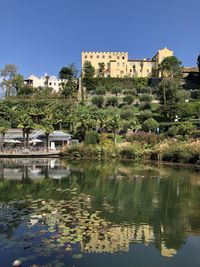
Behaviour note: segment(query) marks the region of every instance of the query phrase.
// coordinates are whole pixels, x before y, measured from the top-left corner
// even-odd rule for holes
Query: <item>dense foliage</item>
[[[46,136],[46,145],[48,149],[48,136],[53,130],[57,129],[66,131],[70,133],[81,142],[84,141],[89,144],[94,142],[89,140],[90,136],[104,133],[108,134],[108,139],[114,143],[122,143],[127,141],[136,142],[146,142],[149,144],[159,142],[160,137],[168,138],[187,139],[193,136],[196,137],[200,127],[200,103],[197,96],[200,95],[200,89],[196,88],[195,93],[183,85],[183,81],[180,77],[181,64],[177,58],[173,57],[168,57],[160,64],[159,70],[164,77],[155,79],[141,78],[104,78],[104,66],[100,64],[101,74],[99,78],[94,78],[95,72],[94,68],[89,61],[85,63],[81,75],[82,79],[80,83],[76,79],[77,71],[74,64],[61,68],[58,78],[67,79],[61,84],[62,88],[58,93],[49,87],[41,87],[35,88],[28,84],[24,83],[24,79],[14,64],[6,65],[1,72],[1,86],[5,94],[5,98],[0,101],[0,132],[3,139],[8,128],[21,128],[24,133],[24,144],[28,146],[28,141],[29,135],[33,128],[40,128],[44,129]],[[143,132],[139,132],[142,128]]]

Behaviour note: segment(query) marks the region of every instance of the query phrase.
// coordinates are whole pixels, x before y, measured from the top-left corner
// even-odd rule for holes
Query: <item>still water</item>
[[[14,260],[19,259],[23,262],[22,267],[36,266],[97,267],[134,267],[163,267],[167,266],[182,267],[200,267],[200,173],[187,169],[148,165],[136,165],[131,162],[114,162],[82,161],[78,162],[62,161],[58,159],[10,159],[8,160],[0,160],[0,267],[11,267]]]

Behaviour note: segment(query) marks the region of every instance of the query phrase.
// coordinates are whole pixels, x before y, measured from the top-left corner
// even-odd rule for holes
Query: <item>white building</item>
[[[61,90],[62,88],[61,84],[67,82],[67,80],[63,79],[57,79],[57,77],[53,76],[48,76],[45,72],[45,75],[41,77],[38,77],[32,74],[27,80],[25,80],[26,83],[31,85],[35,88],[40,87],[49,87],[53,88],[54,93],[55,92],[59,92],[60,88]]]

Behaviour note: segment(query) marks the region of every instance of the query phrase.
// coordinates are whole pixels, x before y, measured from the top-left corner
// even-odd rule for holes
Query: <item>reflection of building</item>
[[[4,165],[2,163],[0,167],[1,178],[7,180],[16,180],[20,181],[24,178],[25,179],[31,179],[34,181],[38,180],[43,179],[47,177],[55,179],[59,179],[70,176],[70,171],[68,166],[65,166],[61,165],[57,159],[19,159],[15,158],[17,159],[8,159]],[[1,164],[2,162],[3,161],[0,161]]]
[[[95,77],[147,77],[151,76],[152,70],[160,64],[165,57],[173,56],[173,51],[166,48],[159,50],[153,58],[149,59],[143,58],[145,59],[128,59],[128,52],[82,52],[82,70],[85,62],[87,61],[91,62],[92,65],[95,69]],[[104,66],[102,70],[102,62]]]
[[[162,243],[161,246],[161,252],[160,252],[162,256],[169,257],[174,257],[172,256],[176,255],[177,251],[175,249],[171,248],[171,249],[166,247],[164,243]]]
[[[128,226],[115,226],[115,225],[107,228],[102,234],[101,231],[96,231],[91,233],[89,238],[87,238],[87,241],[81,240],[81,251],[88,253],[115,253],[121,251],[125,252],[129,251],[129,243],[142,243],[145,245],[149,245],[153,243],[155,237],[154,232],[152,227],[148,225],[144,225],[134,226],[136,225]],[[167,257],[171,257],[176,254],[176,250],[172,248],[167,248],[164,242],[165,241],[161,241],[160,247],[160,251],[161,255]]]

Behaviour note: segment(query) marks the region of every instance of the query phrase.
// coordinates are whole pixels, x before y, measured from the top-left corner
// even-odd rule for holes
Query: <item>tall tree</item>
[[[2,150],[4,145],[5,139],[5,135],[7,131],[11,126],[10,122],[8,121],[6,121],[2,119],[0,121],[0,133],[2,138],[1,139],[1,150]]]
[[[122,89],[118,87],[114,87],[111,89],[111,93],[114,94],[117,98],[118,94],[120,94],[122,91]]]
[[[68,80],[67,82],[62,84],[62,89],[61,94],[66,98],[72,99],[74,94],[77,89],[77,83],[73,80]]]
[[[51,118],[46,118],[42,120],[42,125],[41,125],[43,130],[44,130],[46,142],[46,149],[48,153],[49,150],[49,136],[54,130],[53,126],[53,122]]]
[[[29,115],[25,114],[20,117],[19,122],[18,128],[22,129],[23,133],[23,137],[24,147],[29,147],[29,137],[30,133],[33,129],[34,128],[34,124],[32,119]],[[25,139],[26,137],[26,141],[25,143]]]
[[[180,78],[181,76],[181,68],[182,62],[178,60],[175,56],[172,56],[164,58],[160,65],[159,64],[159,69],[161,73],[161,77],[164,78]]]
[[[59,77],[60,79],[64,79],[69,80],[76,79],[78,72],[78,71],[74,63],[73,63],[69,65],[70,66],[62,67],[59,73]]]
[[[25,85],[24,82],[24,77],[20,74],[15,74],[11,81],[11,87],[12,85],[11,91],[12,89],[12,95],[15,95],[19,93],[17,92],[20,92]]]
[[[84,63],[83,70],[83,77],[82,82],[83,80],[83,85],[85,86],[87,91],[90,91],[95,89],[94,82],[93,78],[95,74],[95,70],[91,63],[92,62],[87,61]]]
[[[177,102],[181,100],[180,97],[182,92],[184,92],[182,88],[182,86],[180,80],[172,79],[162,79],[162,80],[159,85],[159,96],[161,104],[163,104],[163,110],[164,116],[165,118],[173,112],[177,105]],[[184,93],[183,96],[184,98]]]
[[[197,65],[199,69],[199,77],[200,75],[200,54],[197,59]]]
[[[114,140],[114,144],[116,144],[116,135],[118,128],[119,130],[120,124],[120,119],[117,115],[113,115],[115,116],[109,118],[106,124],[107,129],[111,131],[112,131]]]
[[[100,62],[99,65],[99,75],[100,77],[104,77],[105,71],[105,63],[104,62]]]
[[[2,78],[1,86],[2,88],[5,92],[5,96],[8,97],[10,96],[11,92],[12,84],[12,80],[17,73],[17,67],[13,64],[8,64],[0,71],[0,75]]]

